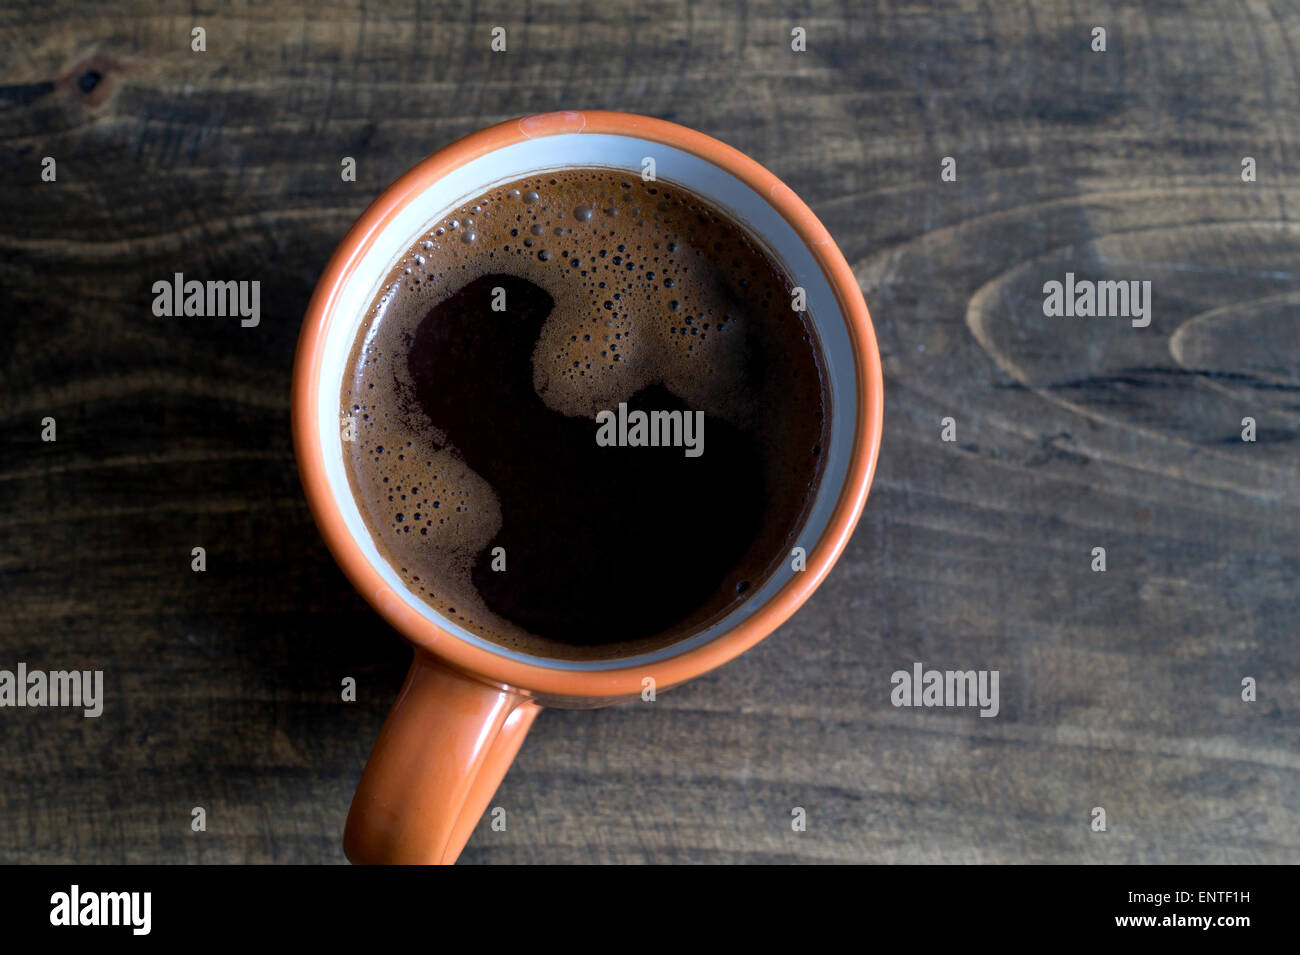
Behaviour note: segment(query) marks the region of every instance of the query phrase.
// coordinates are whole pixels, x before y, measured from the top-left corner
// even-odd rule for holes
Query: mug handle
[[[451,864],[459,856],[513,760],[541,706],[516,691],[484,683],[448,667],[423,650],[416,649],[408,676],[371,752],[350,808],[344,835],[344,852],[356,864]]]

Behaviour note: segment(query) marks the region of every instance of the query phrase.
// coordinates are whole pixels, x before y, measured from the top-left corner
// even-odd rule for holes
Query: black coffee
[[[738,223],[685,188],[609,170],[573,167],[495,187],[434,226],[399,260],[373,302],[352,351],[340,399],[356,423],[356,441],[344,444],[352,490],[380,551],[416,593],[466,628],[505,646],[547,656],[585,659],[624,656],[680,639],[720,617],[766,579],[797,543],[799,531],[819,479],[830,415],[820,349],[805,315],[792,309],[791,281]]]

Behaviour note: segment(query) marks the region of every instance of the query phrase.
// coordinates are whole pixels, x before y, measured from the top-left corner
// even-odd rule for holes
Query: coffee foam
[[[385,555],[415,593],[468,629],[516,650],[576,658],[613,657],[646,651],[701,628],[730,609],[788,553],[820,473],[820,449],[829,425],[820,410],[828,405],[814,337],[790,304],[789,282],[753,239],[717,210],[685,189],[612,170],[578,169],[538,175],[497,187],[449,214],[420,237],[394,266],[367,315],[352,354],[340,398],[357,423],[356,441],[349,444],[349,477],[366,521]],[[502,528],[502,507],[493,488],[470,468],[414,399],[415,386],[406,362],[417,328],[432,308],[476,280],[499,272],[519,277],[545,290],[555,303],[541,325],[531,357],[533,388],[548,408],[567,417],[591,419],[653,385],[661,385],[687,405],[755,437],[762,448],[762,478],[774,519],[767,521],[737,569],[700,608],[660,635],[587,647],[558,646],[492,611],[472,581],[473,566]]]

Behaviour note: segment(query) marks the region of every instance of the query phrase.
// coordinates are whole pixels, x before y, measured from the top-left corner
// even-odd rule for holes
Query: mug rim
[[[293,369],[291,415],[295,455],[309,508],[330,552],[353,586],[407,642],[480,679],[530,694],[591,699],[638,695],[647,676],[662,690],[717,668],[759,642],[786,621],[821,584],[844,549],[863,510],[876,467],[883,428],[883,375],[873,325],[855,276],[828,231],[795,192],[752,158],[708,135],[668,121],[628,113],[588,110],[536,114],[510,120],[479,130],[434,152],[387,187],[356,221],[335,250],[317,282],[303,321]],[[806,569],[740,622],[707,643],[652,662],[601,670],[573,670],[516,660],[464,641],[409,607],[370,564],[350,532],[329,486],[316,412],[327,320],[347,280],[391,220],[440,178],[485,154],[535,138],[572,133],[623,135],[674,147],[718,166],[756,191],[786,220],[813,256],[834,294],[849,335],[857,377],[856,418],[848,472],[826,527],[807,553]]]

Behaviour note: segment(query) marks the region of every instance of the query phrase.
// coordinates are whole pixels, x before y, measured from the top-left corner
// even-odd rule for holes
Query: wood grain
[[[879,473],[860,529],[828,582],[782,630],[733,664],[647,704],[542,714],[498,795],[508,829],[478,828],[464,862],[1300,862],[1297,438],[1300,431],[1300,232],[1289,210],[1300,203],[1300,13],[1284,3],[810,3],[290,3],[260,6],[9,1],[0,11],[0,447],[0,666],[104,668],[105,716],[50,710],[0,710],[0,862],[339,862],[343,819],[362,765],[404,672],[408,652],[349,587],[316,534],[293,468],[287,398],[297,328],[318,273],[348,225],[391,180],[440,145],[509,116],[559,108],[623,108],[688,124],[743,149],[787,181],[825,222],[856,271],[874,316],[886,369],[886,427]],[[891,707],[889,674],[919,661],[938,668],[998,668],[1001,715]],[[262,324],[154,318],[151,284],[178,271],[190,277],[262,281]],[[1041,286],[1064,275],[1152,281],[1153,323],[1043,317]],[[509,53],[489,52],[491,26],[507,26]],[[208,572],[190,572],[191,547],[207,547]],[[1109,832],[1089,831],[1092,807],[1107,809]],[[193,806],[208,809],[208,832],[190,832]],[[807,28],[807,53],[790,52],[793,25]],[[345,676],[358,679],[358,703],[339,702]],[[341,157],[357,158],[357,182],[340,181]],[[44,416],[58,419],[57,443],[39,440]],[[1089,570],[1094,546],[1107,548],[1107,573]],[[1093,26],[1107,28],[1107,52],[1089,49]],[[1245,676],[1258,680],[1259,702],[1240,701]],[[1258,441],[1240,441],[1242,417],[1257,419]],[[43,156],[57,159],[57,182],[40,181]],[[957,182],[940,181],[943,156],[957,159]],[[207,30],[207,52],[189,50],[193,26]],[[790,830],[793,806],[808,810],[807,832]],[[1257,182],[1241,181],[1241,157],[1256,158]],[[945,416],[956,419],[957,441],[939,440]]]

